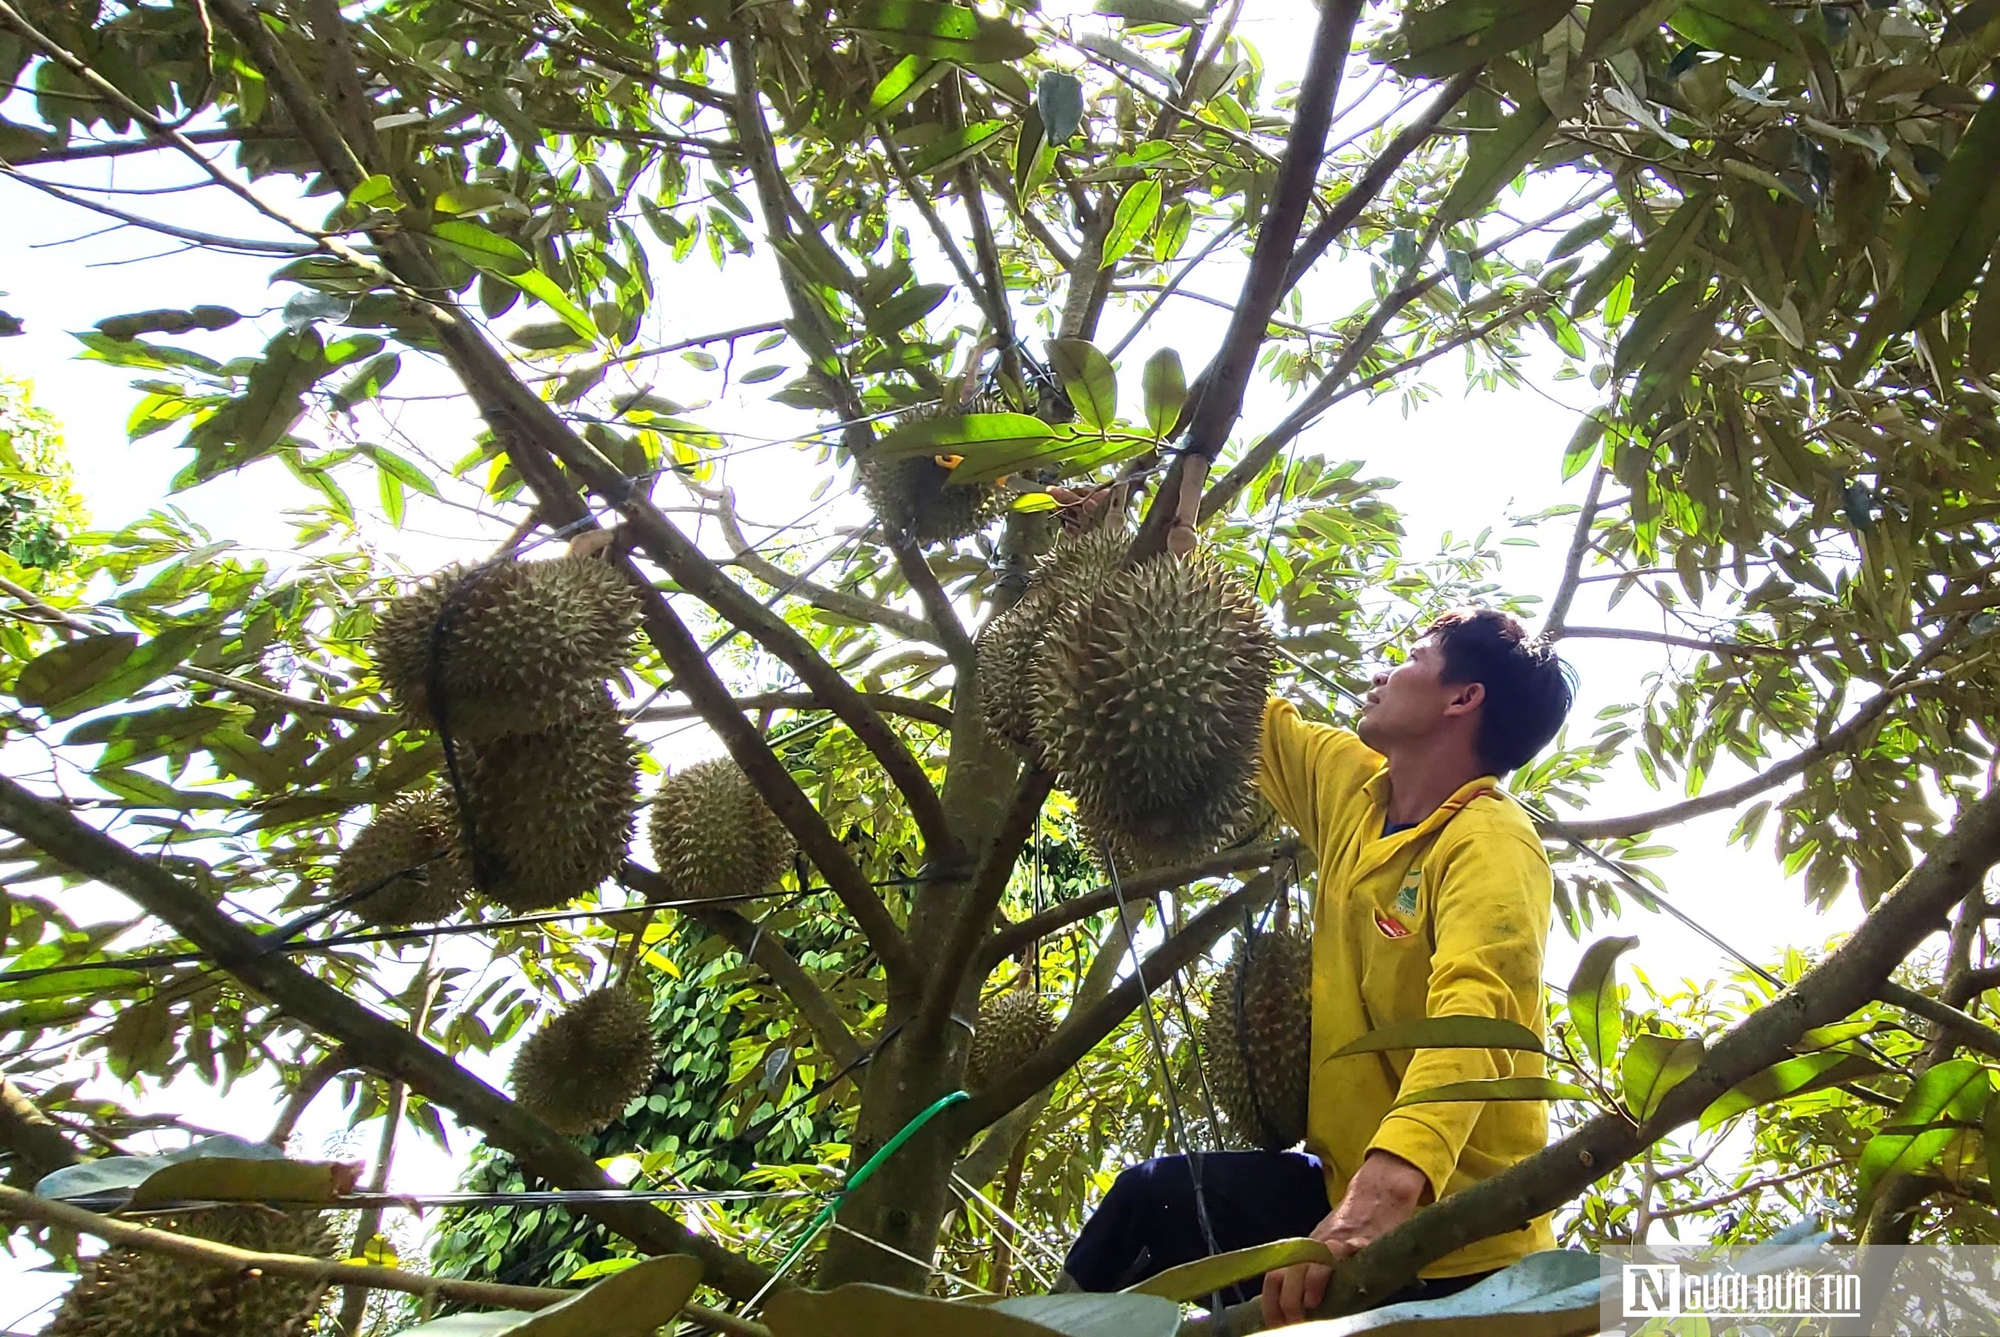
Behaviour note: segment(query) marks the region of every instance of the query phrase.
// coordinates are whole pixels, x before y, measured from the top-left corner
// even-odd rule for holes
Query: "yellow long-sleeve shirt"
[[[1319,889],[1313,914],[1312,1036],[1307,1148],[1324,1162],[1329,1200],[1336,1203],[1369,1150],[1384,1149],[1420,1168],[1440,1198],[1501,1171],[1547,1145],[1547,1108],[1542,1102],[1432,1103],[1391,1110],[1399,1094],[1480,1078],[1543,1075],[1542,1056],[1502,1050],[1441,1049],[1364,1054],[1333,1060],[1330,1055],[1371,1030],[1428,1016],[1473,1015],[1507,1018],[1544,1033],[1542,960],[1551,917],[1552,874],[1530,818],[1486,776],[1463,787],[1415,828],[1384,837],[1389,781],[1384,759],[1347,730],[1304,722],[1293,705],[1273,699],[1265,714],[1261,785],[1280,815],[1298,831],[1317,856]],[[1533,1252],[1555,1247],[1548,1216],[1467,1246],[1424,1269],[1425,1277],[1448,1277],[1505,1267]]]

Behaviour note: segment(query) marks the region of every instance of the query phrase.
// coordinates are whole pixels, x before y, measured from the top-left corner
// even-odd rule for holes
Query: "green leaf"
[[[1218,1254],[1165,1270],[1127,1289],[1124,1293],[1160,1296],[1181,1303],[1199,1302],[1223,1289],[1260,1276],[1272,1270],[1300,1263],[1332,1263],[1332,1256],[1324,1243],[1308,1238],[1291,1238]]]
[[[575,332],[584,344],[594,344],[597,332],[594,323],[588,314],[579,306],[551,279],[538,269],[530,268],[524,272],[505,276],[525,293],[544,304]]]
[[[1570,981],[1566,997],[1566,1012],[1575,1034],[1591,1060],[1601,1071],[1615,1052],[1623,1029],[1622,1008],[1616,986],[1616,959],[1639,944],[1636,936],[1601,938],[1586,949]]]
[[[914,324],[939,306],[950,292],[949,284],[919,284],[893,295],[881,305],[866,314],[866,327],[870,334],[879,337],[898,332]]]
[[[1580,59],[1586,61],[1617,54],[1654,32],[1676,10],[1683,4],[1685,0],[1592,0]]]
[[[376,399],[399,373],[401,366],[400,354],[392,351],[379,354],[368,361],[346,382],[335,391],[333,397],[337,408],[350,411],[353,405]]]
[[[1965,359],[1965,368],[1975,376],[1987,376],[2000,367],[2000,266],[1990,263],[1972,312]]]
[[[1115,372],[1105,355],[1085,339],[1052,339],[1047,345],[1051,365],[1058,375],[1080,421],[1092,428],[1103,429],[1116,420],[1117,390]]]
[[[1918,1078],[1888,1124],[1874,1134],[1862,1150],[1857,1177],[1857,1217],[1864,1216],[1878,1191],[1891,1176],[1919,1171],[1937,1158],[1963,1131],[1955,1126],[1934,1126],[1943,1118],[1967,1124],[1981,1120],[1990,1110],[1991,1085],[1988,1070],[1972,1059],[1953,1059],[1935,1065]]]
[[[1011,503],[1009,509],[1018,513],[1031,514],[1052,511],[1059,509],[1059,503],[1051,494],[1044,492],[1032,492],[1019,495]]]
[[[1654,297],[1634,318],[1620,340],[1614,356],[1612,374],[1617,378],[1640,365],[1668,338],[1684,328],[1685,321],[1695,308],[1698,285],[1691,280],[1672,284]]]
[[[892,1334],[924,1333],[931,1337],[1048,1337],[1053,1330],[1039,1323],[999,1311],[995,1305],[958,1304],[882,1286],[854,1283],[824,1293],[799,1289],[779,1291],[770,1298],[760,1317],[775,1337],[882,1337]]]
[[[451,219],[435,223],[431,235],[448,250],[458,255],[479,270],[513,278],[534,268],[533,260],[523,248],[477,223],[459,219]]]
[[[1707,1131],[1750,1109],[1887,1071],[1866,1056],[1828,1049],[1787,1059],[1745,1080],[1710,1104],[1699,1117],[1699,1131]]]
[[[1129,252],[1142,240],[1159,215],[1162,197],[1162,186],[1157,179],[1149,177],[1132,185],[1120,199],[1104,242],[1102,254],[1102,265],[1109,268]]]
[[[1565,449],[1561,469],[1562,481],[1570,480],[1587,467],[1596,455],[1599,444],[1606,429],[1606,409],[1598,408],[1586,413],[1580,421]]]
[[[1768,64],[1800,50],[1797,33],[1783,12],[1762,0],[1688,0],[1667,18],[1667,25],[1688,40],[1717,51]]]
[[[354,1190],[358,1168],[350,1163],[306,1162],[267,1158],[205,1157],[181,1161],[157,1170],[133,1188],[129,1205],[135,1208],[184,1201],[256,1202],[323,1204]]]
[[[921,152],[910,165],[913,175],[924,175],[947,170],[976,155],[1006,131],[1009,125],[1004,120],[992,119],[973,123],[941,135]]]
[[[1391,38],[1397,54],[1390,63],[1404,77],[1443,78],[1535,40],[1571,12],[1572,0],[1448,0],[1429,7],[1406,6],[1402,25]]]
[[[1624,1098],[1630,1115],[1641,1122],[1651,1117],[1667,1094],[1693,1071],[1705,1054],[1705,1046],[1699,1037],[1680,1038],[1651,1034],[1633,1036],[1621,1059]]]
[[[1017,202],[1025,204],[1046,179],[1053,166],[1056,151],[1047,144],[1045,122],[1036,106],[1029,106],[1024,112],[1015,147],[1013,179]]]
[[[955,454],[970,458],[979,453],[1045,443],[1058,434],[1053,427],[1030,415],[1009,412],[939,417],[898,425],[869,449],[870,458],[892,460],[918,455]]]
[[[168,1166],[207,1159],[284,1161],[283,1150],[226,1133],[201,1139],[177,1151],[144,1156],[111,1156],[83,1162],[51,1172],[36,1183],[33,1191],[40,1197],[57,1200],[107,1196],[134,1189]]]
[[[1957,144],[1905,247],[1901,293],[1903,328],[1909,328],[1944,310],[1971,285],[2000,235],[2000,97],[1984,103]]]
[[[985,1306],[989,1311],[1032,1322],[1046,1331],[1068,1337],[1176,1337],[1181,1323],[1180,1307],[1171,1300],[1154,1295],[1133,1293],[1071,1294],[1012,1296]]]
[[[1177,351],[1163,347],[1149,357],[1142,372],[1142,389],[1146,419],[1156,438],[1162,441],[1168,440],[1178,424],[1188,393],[1182,364]]]
[[[385,174],[377,173],[368,177],[348,194],[346,202],[352,210],[363,211],[379,207],[392,210],[404,208],[404,201],[400,198],[393,180]]]
[[[986,18],[969,7],[918,0],[869,0],[858,6],[850,25],[894,50],[971,64],[1019,60],[1036,50],[1033,39],[1016,27],[1001,20]]]
[[[573,1297],[541,1311],[505,1331],[508,1337],[650,1337],[680,1313],[701,1281],[703,1266],[699,1259],[689,1255],[671,1254],[651,1258],[597,1282]]]
[[[1711,192],[1699,191],[1688,196],[1653,234],[1644,240],[1643,249],[1633,268],[1634,300],[1642,302],[1665,284],[1678,269],[1682,260],[1703,232],[1706,221],[1714,213],[1714,197]]]
[[[1599,239],[1616,226],[1619,220],[1615,214],[1608,214],[1586,221],[1571,228],[1560,237],[1548,253],[1547,262],[1552,263],[1573,254]]]
[[[1590,1093],[1576,1085],[1545,1077],[1511,1077],[1458,1082],[1399,1096],[1392,1108],[1400,1108],[1414,1104],[1469,1101],[1587,1100]]]
[[[949,71],[950,65],[913,54],[904,57],[878,82],[870,97],[868,111],[870,118],[900,110]]]
[[[1559,118],[1539,97],[1532,97],[1501,121],[1496,128],[1475,138],[1464,168],[1441,204],[1430,227],[1433,238],[1479,210],[1513,179],[1554,134]]]
[[[183,444],[194,451],[197,459],[174,481],[177,488],[197,483],[265,456],[284,438],[305,411],[304,395],[329,369],[319,333],[308,327],[279,333],[267,344],[264,357],[251,367],[244,392],[190,430]]]
[[[1184,27],[1197,27],[1206,22],[1206,15],[1201,8],[1174,0],[1097,0],[1094,12],[1123,19],[1133,23],[1157,24]]]
[[[1336,1051],[1329,1059],[1374,1052],[1439,1048],[1505,1049],[1545,1054],[1541,1040],[1528,1028],[1516,1022],[1500,1018],[1471,1015],[1448,1015],[1422,1018],[1372,1030]]]
[[[127,698],[149,683],[171,672],[211,635],[208,627],[175,625],[141,644],[133,633],[108,633],[67,643],[42,654],[23,668],[15,683],[14,694],[24,704],[40,707],[58,721]]]

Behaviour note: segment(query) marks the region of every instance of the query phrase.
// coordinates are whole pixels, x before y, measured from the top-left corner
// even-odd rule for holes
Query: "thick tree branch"
[[[1978,1020],[1958,1008],[1928,997],[1893,981],[1885,981],[1877,988],[1875,996],[1882,1001],[1930,1021],[1959,1044],[1991,1057],[2000,1058],[2000,1030]]]
[[[982,944],[973,966],[982,980],[1004,960],[1037,941],[1092,916],[1115,908],[1120,895],[1129,900],[1147,898],[1161,891],[1174,890],[1198,881],[1267,867],[1296,856],[1302,846],[1295,837],[1248,849],[1227,850],[1178,866],[1145,870],[1122,879],[1116,888],[1109,884],[1072,898],[1018,922],[1004,926]]]
[[[886,692],[862,692],[862,698],[881,713],[905,716],[948,731],[954,724],[952,714],[947,708],[935,702],[922,701]],[[813,693],[776,691],[735,697],[732,705],[740,711],[793,710],[824,710],[829,709]],[[638,721],[663,721],[700,717],[701,712],[690,704],[647,707],[632,718]]]
[[[0,777],[0,824],[66,866],[120,892],[212,958],[222,968],[298,1022],[346,1046],[355,1061],[447,1108],[517,1159],[524,1173],[568,1189],[613,1189],[617,1187],[589,1155],[427,1043],[265,948],[253,931],[222,914],[209,897],[70,814],[58,803],[38,796],[6,777]],[[648,1251],[690,1253],[704,1260],[709,1283],[738,1298],[754,1294],[768,1277],[764,1269],[689,1230],[650,1204],[593,1201],[579,1208]]]
[[[0,1076],[0,1145],[12,1154],[17,1174],[9,1177],[30,1189],[44,1176],[82,1160],[81,1155],[56,1123],[47,1117],[10,1078]]]
[[[1723,1035],[1689,1076],[1667,1093],[1655,1115],[1636,1127],[1621,1113],[1599,1113],[1567,1136],[1506,1171],[1419,1211],[1400,1227],[1338,1266],[1317,1316],[1331,1317],[1352,1311],[1404,1285],[1420,1268],[1478,1239],[1514,1229],[1566,1202],[1675,1129],[1694,1120],[1722,1093],[1782,1059],[1806,1030],[1841,1020],[1868,1002],[1892,973],[1946,918],[2000,857],[2000,789],[1970,805],[1953,828],[1838,948],[1778,997]],[[1238,1334],[1260,1330],[1256,1302],[1229,1310],[1229,1331]],[[1209,1332],[1208,1325],[1188,1325],[1183,1332]]]
[[[956,610],[924,555],[920,544],[906,532],[892,531],[886,535],[886,542],[904,577],[925,609],[930,629],[959,674],[969,676],[976,668],[976,650]]]
[[[1564,633],[1567,617],[1580,584],[1584,559],[1591,549],[1593,529],[1600,505],[1602,490],[1608,474],[1607,466],[1601,460],[1595,467],[1573,531],[1571,543],[1566,555],[1561,580],[1545,616],[1540,635],[1545,641],[1554,641]]]
[[[1139,971],[1120,980],[1097,1005],[1070,1014],[1036,1055],[979,1092],[950,1115],[964,1138],[994,1122],[1059,1078],[1122,1023],[1149,993],[1163,987],[1169,979],[1208,952],[1249,912],[1253,913],[1277,893],[1278,880],[1267,871],[1209,907],[1144,958]]]
[[[844,1067],[859,1062],[863,1049],[832,1003],[775,934],[761,932],[755,924],[727,906],[687,906],[681,910],[719,934],[762,969],[785,996],[797,1007],[822,1049]],[[650,900],[668,899],[658,872],[628,861],[621,873],[621,880]]]
[[[969,986],[976,989],[979,979],[969,978],[967,969],[988,932],[1022,850],[1035,831],[1043,806],[1054,785],[1054,774],[1038,767],[1025,771],[1018,782],[1013,799],[989,841],[935,963],[918,1021],[919,1028],[941,1028]]]

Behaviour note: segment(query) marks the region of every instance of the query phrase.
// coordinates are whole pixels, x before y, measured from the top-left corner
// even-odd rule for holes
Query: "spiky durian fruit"
[[[572,721],[535,733],[503,736],[460,751],[459,766],[467,811],[460,831],[477,893],[519,913],[547,909],[583,896],[620,870],[633,832],[638,770],[634,747],[608,694],[600,687],[587,712]]]
[[[451,737],[469,742],[547,728],[589,709],[603,682],[632,662],[639,609],[638,594],[619,570],[597,556],[581,555],[545,560],[448,567],[390,605],[380,616],[371,641],[376,671],[399,709],[414,722],[437,727],[439,707]],[[432,700],[433,675],[441,689],[442,700]]]
[[[1309,932],[1298,928],[1248,936],[1233,959],[1219,972],[1209,992],[1200,1037],[1210,1087],[1221,1114],[1238,1139],[1268,1150],[1283,1150],[1296,1144],[1305,1137],[1310,1066],[1311,1001],[1311,941]]]
[[[510,1072],[510,1085],[516,1100],[561,1134],[578,1135],[599,1131],[616,1119],[630,1101],[649,1090],[660,1057],[646,1004],[625,987],[615,986],[594,991],[566,1009],[523,1043]]]
[[[377,887],[351,907],[363,921],[379,925],[400,926],[437,922],[449,916],[463,904],[471,882],[459,847],[460,829],[455,807],[445,793],[433,790],[398,798],[378,809],[376,816],[341,854],[333,872],[331,891],[337,900]]]
[[[1045,757],[1094,826],[1140,860],[1174,859],[1204,852],[1239,829],[1251,810],[1263,711],[1272,675],[1275,641],[1261,609],[1239,583],[1207,558],[1161,558],[1113,572],[1088,595],[1071,600],[1052,621],[1035,664],[1036,737]]]
[[[697,763],[667,777],[654,802],[648,831],[668,899],[700,899],[753,896],[771,887],[791,865],[797,847],[791,835],[733,759],[723,758]]]
[[[1055,1028],[1055,1018],[1047,1003],[1033,990],[1018,987],[1005,990],[984,1002],[980,1007],[969,1053],[966,1080],[975,1089],[1013,1070],[1040,1050]]]
[[[1121,567],[1130,536],[1119,530],[1096,530],[1061,540],[1038,567],[1027,594],[1012,609],[991,621],[980,636],[978,670],[982,704],[988,727],[1001,737],[1028,751],[1034,751],[1035,696],[1038,689],[1034,667],[1053,619],[1066,607],[1087,596]]]
[[[322,1284],[260,1275],[246,1276],[232,1267],[211,1268],[167,1255],[114,1246],[82,1264],[81,1272],[45,1332],[53,1337],[291,1337],[301,1334],[326,1293]],[[316,1213],[290,1213],[259,1206],[230,1206],[147,1220],[147,1226],[252,1251],[333,1258],[339,1249],[333,1229]]]

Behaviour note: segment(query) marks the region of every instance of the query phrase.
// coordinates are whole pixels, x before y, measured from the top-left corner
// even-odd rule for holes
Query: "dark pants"
[[[1225,1151],[1152,1159],[1124,1170],[1076,1239],[1065,1260],[1065,1271],[1084,1292],[1120,1291],[1167,1269],[1210,1255],[1196,1207],[1191,1161],[1195,1163],[1217,1254],[1282,1239],[1308,1235],[1331,1211],[1319,1160],[1297,1152]],[[1492,1274],[1481,1274],[1416,1282],[1379,1302],[1384,1305],[1451,1295]],[[1262,1294],[1260,1278],[1225,1293],[1231,1304]]]

